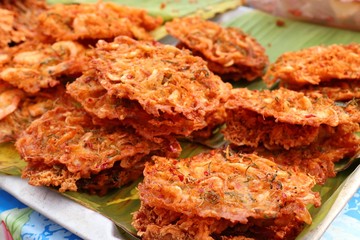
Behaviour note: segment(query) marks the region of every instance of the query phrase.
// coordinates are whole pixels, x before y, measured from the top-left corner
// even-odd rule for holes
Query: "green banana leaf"
[[[281,27],[276,24],[279,18],[254,10],[240,15],[234,14],[230,21],[224,22],[223,25],[237,27],[242,29],[257,39],[265,47],[272,63],[281,53],[288,51],[296,50],[314,45],[340,43],[360,42],[360,33],[332,28],[301,22],[291,20],[281,19],[284,23]],[[128,186],[113,191],[102,197],[90,195],[84,193],[72,192],[63,193],[64,195],[85,206],[96,211],[112,220],[119,227],[119,232],[127,239],[134,239],[135,231],[131,225],[131,213],[138,209],[140,203],[138,198],[137,185],[141,180],[140,178],[138,181]],[[337,196],[337,193],[341,190],[341,186],[355,168],[350,168],[345,171],[338,173],[336,177],[328,180],[324,186],[316,186],[314,190],[320,192],[322,199],[322,207],[317,208],[310,207],[309,209],[313,218],[313,224],[304,230],[299,238],[300,239],[311,229],[316,227],[326,215]],[[8,144],[2,144],[0,147],[0,173],[15,175],[20,175],[20,170],[24,167],[25,163],[20,159],[13,146]],[[211,147],[218,147],[224,144],[221,133],[217,131],[212,138],[199,144],[182,141],[183,152],[181,157],[186,157],[194,155],[207,150]],[[249,84],[245,83],[239,83],[233,84],[237,87],[247,87],[253,89],[266,88],[260,79]],[[143,1],[146,6],[145,2],[150,6],[150,1]],[[152,4],[157,1],[151,1]]]
[[[147,10],[150,15],[156,16],[160,16],[166,21],[170,20],[176,17],[180,17],[195,14],[202,14],[206,13],[212,15],[224,12],[229,9],[234,8],[242,4],[244,2],[241,0],[215,0],[197,1],[181,0],[175,1],[153,0],[112,0],[103,2],[113,2],[118,4],[125,5],[133,7],[140,7]],[[47,0],[48,4],[64,3],[62,4],[77,3],[95,3],[99,0]]]
[[[10,143],[2,143],[4,144],[0,144],[0,173],[4,174],[17,176],[21,175],[21,171],[26,165],[26,163],[21,159],[14,146]]]

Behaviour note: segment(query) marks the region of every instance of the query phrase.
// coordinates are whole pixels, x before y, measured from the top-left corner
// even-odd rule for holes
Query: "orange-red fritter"
[[[125,37],[117,37],[114,42],[108,43],[104,41],[99,41],[95,50],[97,56],[92,61],[92,67],[96,69],[100,84],[111,94],[119,98],[127,98],[138,101],[145,111],[157,117],[162,113],[175,114],[181,114],[187,118],[196,121],[203,118],[207,113],[216,111],[216,108],[227,98],[232,85],[223,83],[221,79],[208,70],[206,63],[201,58],[192,56],[188,51],[180,50],[172,46],[148,41],[138,41]]]
[[[360,100],[358,99],[353,99],[353,100],[346,102],[344,106],[344,110],[348,113],[351,119],[355,122],[356,122],[360,123]]]
[[[129,125],[135,128],[138,133],[150,139],[156,136],[173,134],[182,135],[189,135],[196,129],[202,128],[207,123],[204,119],[200,124],[187,119],[183,116],[179,115],[163,114],[159,117],[155,117],[145,111],[137,101],[131,100],[124,98],[118,98],[109,94],[98,81],[94,71],[87,71],[79,78],[67,86],[68,93],[78,101],[79,101],[86,111],[102,119],[118,119],[120,124]],[[211,121],[211,125],[213,123],[217,124],[220,121]]]
[[[360,80],[360,44],[356,43],[352,43],[354,44],[344,45],[316,46],[293,52],[287,52],[281,55],[274,64],[269,67],[263,79],[266,84],[270,86],[280,79],[281,84],[288,84],[300,86],[310,85],[317,85],[323,82],[339,80],[345,80],[349,81]]]
[[[47,6],[46,1],[42,0],[24,0],[20,1],[6,0],[2,0],[0,3],[0,37],[0,49],[13,45],[19,44],[26,41],[35,39],[38,35],[36,30],[37,24],[37,18],[40,13],[46,10]]]
[[[166,45],[151,41],[138,41],[125,37],[118,37],[112,42],[99,41],[94,51],[94,56],[89,65],[94,70],[85,72],[83,76],[68,86],[68,90],[87,110],[101,118],[117,118],[134,127],[138,131],[149,138],[162,135],[174,134],[187,136],[196,131],[222,123],[223,104],[227,99],[230,93],[231,85],[223,82],[207,68],[206,63],[201,58],[192,56],[189,51],[178,49],[172,46]]]
[[[20,42],[26,40],[26,38],[22,32],[20,32],[14,28],[15,14],[15,13],[6,9],[4,9],[0,8],[0,17],[1,15],[0,22],[0,37],[1,35],[0,44],[0,48],[8,47],[8,45],[12,42]]]
[[[336,105],[332,100],[322,97],[315,99],[304,96],[305,94],[281,88],[273,91],[267,90],[261,91],[245,89],[234,89],[233,94],[225,105],[227,113],[226,123],[226,127],[223,131],[225,138],[232,143],[239,146],[248,146],[257,147],[263,144],[266,148],[271,149],[283,148],[288,149],[294,147],[307,146],[316,141],[323,135],[334,136],[334,127],[339,127],[351,134],[359,129],[359,125],[354,120],[344,109]]]
[[[9,99],[12,103],[5,108],[1,108],[0,112],[2,112],[4,117],[0,121],[0,143],[4,142],[15,141],[20,135],[30,124],[34,120],[39,117],[47,111],[58,106],[70,106],[75,102],[69,96],[65,94],[65,88],[59,84],[57,87],[49,89],[43,90],[34,96],[29,95],[18,89],[11,88],[3,93],[11,94]],[[0,94],[0,99],[2,98],[2,94]],[[7,113],[5,117],[5,112]]]
[[[23,91],[19,89],[13,87],[9,84],[5,82],[1,81],[0,82],[0,120],[4,119],[7,116],[12,113],[17,109],[20,102],[24,96],[25,95]]]
[[[317,98],[310,98],[301,93],[283,88],[271,91],[272,90],[251,90],[244,88],[240,88],[238,89],[234,89],[231,96],[226,104],[226,109],[232,109],[241,108],[256,112],[264,117],[274,117],[277,122],[282,122],[292,124],[297,124],[317,127],[323,124],[331,126],[336,126],[342,123],[346,123],[350,121],[349,116],[345,113],[341,107],[335,105],[331,99],[321,97]]]
[[[78,190],[77,181],[81,179],[88,179],[95,175],[101,174],[105,170],[110,169],[114,166],[116,162],[119,162],[120,168],[129,171],[134,167],[143,165],[143,161],[150,155],[157,154],[168,156],[177,157],[180,151],[180,147],[177,141],[171,137],[163,138],[161,142],[156,143],[145,139],[135,134],[132,129],[109,125],[100,126],[94,125],[92,117],[81,109],[59,107],[47,112],[38,119],[32,122],[31,124],[16,142],[16,147],[22,157],[28,164],[23,173],[23,177],[29,178],[29,184],[36,185],[54,186],[59,187],[59,191],[63,191],[70,190],[74,191]],[[128,175],[132,179],[141,175],[141,171],[138,171],[138,176]],[[122,183],[126,183],[123,178],[118,180]]]
[[[286,168],[289,168],[295,171],[302,171],[314,177],[317,184],[324,184],[328,178],[337,176],[336,175],[334,163],[339,162],[340,160],[349,158],[355,155],[357,151],[359,151],[360,138],[355,135],[351,129],[350,130],[346,129],[346,125],[334,128],[333,131],[323,131],[323,134],[319,135],[315,141],[309,145],[305,146],[294,147],[287,150],[283,149],[268,149],[262,146],[256,147],[256,148],[244,146],[240,147],[232,145],[238,151],[245,153],[255,153],[266,158],[270,159]]]
[[[112,3],[99,1],[93,4],[68,4],[70,5],[59,4],[51,6],[48,11],[42,13],[39,17],[39,21],[38,30],[48,38],[56,40],[70,40],[93,39],[110,39],[119,36],[126,36],[138,39],[153,39],[148,32],[161,25],[162,21],[161,17],[156,18],[148,15],[145,10],[122,6]]]
[[[327,97],[335,101],[348,101],[356,98],[360,98],[360,78],[359,81],[351,80],[353,81],[345,80],[335,80],[327,82],[323,82],[318,85],[307,85],[302,87],[297,86],[285,85],[284,83],[284,87],[298,91],[302,91],[305,95],[312,96],[316,97],[323,96]]]
[[[253,38],[239,29],[232,27],[224,28],[215,22],[207,21],[198,17],[183,17],[166,23],[166,28],[169,33],[180,40],[181,43],[179,47],[185,47],[193,51],[195,55],[199,55],[208,61],[210,70],[219,75],[231,80],[237,80],[244,79],[251,81],[263,75],[263,72],[268,63],[268,58],[263,47]]]
[[[144,209],[134,215],[134,225],[137,229],[140,236],[145,235],[145,239],[149,239],[152,225],[157,225],[163,230],[168,229],[175,223],[174,228],[191,228],[180,225],[182,221],[175,222],[180,218],[189,218],[202,221],[209,221],[223,222],[224,228],[215,233],[210,223],[205,229],[197,228],[187,233],[196,240],[204,230],[210,240],[209,235],[226,233],[226,229],[239,225],[243,226],[243,230],[259,227],[265,227],[260,224],[265,220],[273,220],[273,230],[280,230],[272,235],[286,235],[286,231],[280,232],[282,227],[288,227],[287,231],[291,231],[292,227],[298,228],[303,223],[311,224],[311,216],[306,208],[307,204],[321,205],[318,193],[310,191],[315,184],[315,180],[304,173],[290,170],[284,170],[274,162],[253,154],[241,154],[219,150],[215,150],[208,153],[203,153],[193,157],[179,160],[160,157],[153,157],[153,163],[147,163],[144,172],[144,182],[138,185],[143,208],[154,208],[153,216],[149,220],[149,228],[140,223],[144,220],[142,216]],[[161,213],[157,216],[156,207],[161,211],[167,211],[172,215],[178,215],[172,222],[164,225],[156,224],[163,222]],[[290,226],[294,221],[298,223],[294,226]],[[177,233],[169,231],[170,236]],[[267,235],[266,230],[262,234]]]
[[[12,85],[24,90],[25,92],[33,94],[38,92],[43,88],[48,88],[56,86],[60,83],[59,78],[63,76],[75,76],[80,74],[84,67],[83,62],[86,58],[85,50],[83,46],[75,42],[69,41],[63,41],[57,42],[51,45],[42,43],[35,41],[37,42],[28,42],[12,48],[6,51],[1,54],[4,60],[0,62],[0,80],[6,81]]]

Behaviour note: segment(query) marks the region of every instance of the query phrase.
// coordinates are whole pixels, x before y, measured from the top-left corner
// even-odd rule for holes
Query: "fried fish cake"
[[[204,20],[199,17],[191,17],[179,18],[165,24],[166,28],[171,35],[180,40],[180,46],[190,49],[196,55],[203,57],[209,63],[209,67],[213,72],[222,76],[227,76],[233,80],[245,79],[251,81],[263,75],[263,72],[269,61],[264,48],[253,38],[239,29],[231,27],[225,28],[213,22]]]
[[[284,53],[277,59],[275,63],[270,66],[263,78],[264,82],[269,86],[273,85],[278,79],[282,82],[280,83],[301,86],[310,85],[317,85],[323,82],[338,80],[344,80],[351,81],[360,79],[360,44],[356,43],[353,43],[348,45],[343,45],[317,46],[304,49],[297,51]]]
[[[274,162],[253,154],[242,154],[218,149],[189,158],[179,160],[160,157],[153,157],[153,162],[147,162],[144,172],[144,181],[138,185],[142,206],[163,209],[170,212],[170,216],[176,215],[170,224],[163,224],[162,215],[154,211],[152,218],[145,220],[157,225],[163,230],[178,220],[179,216],[196,220],[223,222],[231,225],[215,232],[211,227],[194,229],[188,233],[197,235],[202,231],[208,231],[207,236],[213,233],[221,234],[227,227],[231,228],[238,224],[244,229],[250,228],[257,224],[261,226],[264,220],[273,220],[274,226],[286,225],[294,220],[298,221],[298,224],[311,223],[311,216],[306,208],[307,204],[321,205],[319,195],[310,190],[315,184],[314,179],[304,173],[290,170],[284,170]],[[149,229],[139,221],[145,221],[141,210],[134,215],[134,225],[141,235]],[[180,220],[174,228],[184,228]],[[206,227],[212,224],[205,224]]]
[[[86,57],[84,47],[76,42],[66,41],[57,42],[52,45],[36,42],[28,42],[12,48],[4,53],[3,53],[6,58],[2,63],[2,68],[0,68],[0,79],[9,83],[25,91],[25,92],[33,94],[38,92],[43,88],[54,87],[60,83],[58,77],[65,76],[71,76],[81,74],[83,67],[83,61]]]
[[[148,41],[138,41],[125,37],[117,37],[114,42],[108,43],[104,41],[99,41],[95,50],[95,58],[91,61],[92,67],[96,69],[97,76],[102,86],[107,89],[108,93],[119,98],[127,98],[138,102],[146,112],[156,117],[160,117],[163,113],[171,115],[181,115],[190,120],[197,122],[203,122],[207,114],[215,111],[229,96],[231,85],[223,82],[207,68],[206,63],[201,58],[192,56],[188,51],[178,49],[172,46]]]
[[[60,4],[51,6],[49,10],[43,13],[39,17],[39,23],[38,27],[41,32],[50,39],[61,40],[99,39],[110,39],[119,36],[126,36],[138,39],[153,39],[148,32],[161,25],[162,21],[160,17],[155,18],[147,14],[145,10],[121,6],[114,3],[99,2],[92,4],[72,4],[66,5]]]
[[[88,179],[104,170],[112,168],[116,162],[119,162],[121,168],[129,170],[141,163],[145,157],[154,154],[177,157],[181,150],[179,143],[173,137],[163,138],[161,143],[147,140],[139,136],[130,128],[125,128],[118,126],[98,126],[93,124],[93,118],[82,109],[76,108],[70,108],[58,107],[47,112],[39,118],[32,122],[31,124],[16,142],[15,146],[28,165],[24,170],[22,176],[29,179],[29,183],[35,185],[42,185],[59,187],[59,191],[64,191],[69,190],[76,191],[77,187],[76,182],[80,179]],[[48,177],[49,174],[55,176],[63,175],[60,182],[57,178],[52,177]],[[65,181],[69,177],[70,181]]]

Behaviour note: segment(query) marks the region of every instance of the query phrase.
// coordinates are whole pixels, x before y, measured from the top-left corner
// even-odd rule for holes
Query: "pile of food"
[[[233,89],[233,94],[225,105],[227,115],[226,122],[226,127],[223,132],[225,137],[233,147],[243,152],[255,152],[261,156],[272,159],[276,162],[287,168],[297,169],[313,176],[318,184],[324,184],[328,177],[335,177],[334,163],[348,157],[355,155],[359,147],[359,138],[353,133],[359,130],[359,125],[344,108],[336,105],[331,99],[319,96],[315,98],[307,97],[302,93],[282,88],[275,90],[252,91],[245,88]]]
[[[270,85],[281,77],[281,88],[274,90],[252,90],[232,87],[231,81],[259,81],[264,74],[269,61],[264,49],[255,39],[236,28],[225,28],[215,23],[196,17],[179,18],[165,24],[167,31],[181,41],[176,47],[155,41],[149,32],[162,24],[162,19],[148,15],[144,10],[100,2],[93,4],[55,5],[49,6],[42,0],[4,1],[0,2],[0,12],[5,17],[0,20],[0,90],[0,142],[14,142],[18,152],[27,163],[21,175],[33,185],[54,187],[60,191],[79,191],[102,195],[145,176],[138,188],[142,207],[133,215],[133,224],[139,237],[148,239],[294,239],[306,224],[311,224],[312,219],[305,205],[311,204],[317,207],[321,205],[319,193],[313,192],[311,188],[335,176],[334,163],[355,154],[359,149],[360,140],[354,133],[359,131],[360,113],[356,100],[338,105],[334,100],[351,100],[343,97],[335,97],[326,90],[309,92],[309,84],[325,83],[337,86],[358,81],[356,66],[350,64],[358,53],[359,45],[321,47],[303,50],[296,58],[297,53],[289,53],[268,68],[263,80]],[[223,147],[184,159],[179,158],[181,151],[180,141],[204,141],[220,128],[225,138]],[[335,60],[345,65],[349,60],[349,70],[327,63]],[[333,60],[326,60],[329,51],[334,53]],[[326,64],[327,68],[315,71],[320,64]],[[355,90],[350,99],[357,97]]]

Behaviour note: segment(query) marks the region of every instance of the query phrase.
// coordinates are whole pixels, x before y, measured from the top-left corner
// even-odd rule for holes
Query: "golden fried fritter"
[[[118,119],[122,120],[126,118],[128,114],[137,115],[143,110],[141,108],[136,102],[122,103],[126,100],[119,99],[107,93],[107,90],[99,83],[94,70],[89,70],[84,72],[82,76],[78,78],[73,82],[67,85],[67,92],[83,106],[86,111],[90,113],[95,115],[100,118]]]
[[[214,240],[214,239],[229,240],[279,239],[295,239],[303,227],[303,223],[295,218],[293,213],[289,213],[289,210],[285,210],[288,218],[284,221],[269,219],[254,219],[250,218],[248,224],[235,223],[225,219],[207,218],[203,218],[195,216],[188,216],[184,214],[159,207],[151,207],[142,203],[140,209],[134,215],[132,223],[137,230],[139,235],[144,240],[148,240],[203,239]]]
[[[101,171],[97,174],[93,174],[90,178],[83,178],[79,179],[76,183],[77,188],[90,193],[91,194],[96,194],[101,196],[105,195],[108,191],[112,189],[121,187],[127,184],[137,180],[141,177],[144,167],[145,161],[148,160],[145,156],[141,161],[136,163],[136,165],[132,163],[130,167],[122,167],[123,163],[121,162],[116,162],[112,168]]]
[[[4,0],[0,2],[0,37],[0,49],[8,46],[14,44],[18,44],[25,41],[32,40],[37,37],[36,27],[37,25],[37,17],[41,12],[46,10],[46,1],[42,0],[26,0],[20,1]]]
[[[354,156],[359,149],[360,139],[353,134],[351,129],[348,129],[344,126],[339,126],[334,129],[332,134],[327,135],[325,130],[312,144],[306,146],[294,147],[288,150],[280,149],[268,149],[262,146],[254,148],[244,146],[240,147],[232,145],[233,148],[244,153],[255,153],[263,157],[270,159],[286,168],[292,169],[296,171],[302,171],[314,177],[317,184],[324,184],[328,178],[337,176],[334,167],[334,163],[347,158]],[[327,133],[331,132],[329,129]]]
[[[40,164],[35,162],[29,162],[27,166],[22,173],[22,178],[26,178],[29,179],[29,184],[36,186],[60,186],[59,191],[63,192],[67,190],[72,191],[77,191],[78,189],[76,183],[81,177],[79,172],[74,173],[69,171],[61,166],[56,166],[52,167],[44,164]]]
[[[93,124],[92,117],[82,109],[58,107],[46,113],[32,123],[17,141],[15,145],[21,156],[29,163],[23,172],[23,177],[29,178],[29,183],[35,185],[43,185],[60,187],[59,191],[64,191],[69,190],[76,191],[77,187],[76,182],[81,178],[90,178],[104,170],[112,168],[116,162],[120,162],[120,168],[131,169],[142,163],[141,162],[150,155],[157,154],[164,156],[168,156],[177,157],[181,151],[179,143],[174,139],[170,137],[162,139],[162,142],[157,142],[149,141],[135,134],[132,129],[115,126],[97,126]],[[51,176],[61,176],[62,182]],[[64,181],[69,177],[71,181]]]
[[[221,234],[228,228],[234,228],[239,225],[244,230],[268,221],[272,222],[274,229],[282,227],[295,228],[304,223],[311,224],[311,217],[306,208],[306,204],[320,205],[319,194],[310,190],[315,184],[314,179],[301,172],[297,172],[290,170],[284,170],[274,162],[253,154],[240,154],[219,149],[189,158],[179,160],[153,156],[153,163],[147,162],[144,172],[144,182],[139,184],[139,191],[143,209],[135,214],[133,224],[140,235],[152,236],[151,231],[166,233],[172,226],[174,230],[193,236],[203,233],[210,239],[210,234]],[[197,221],[208,222],[195,230],[190,225],[196,226]],[[146,212],[149,207],[154,209],[149,219]],[[150,229],[155,223],[159,228]],[[173,218],[170,223],[165,223],[169,219]],[[293,221],[298,223],[291,227]],[[160,211],[165,211],[165,217]],[[222,227],[216,226],[222,223]],[[188,224],[181,224],[188,221]],[[172,235],[171,230],[168,235]]]
[[[344,109],[349,115],[352,120],[353,121],[359,123],[360,123],[360,99],[354,99],[345,103]]]
[[[77,191],[79,190],[94,194],[101,196],[105,195],[109,190],[123,186],[141,177],[144,166],[144,162],[142,161],[130,168],[122,168],[117,161],[112,168],[106,169],[96,174],[92,174],[91,178],[81,178],[81,174],[79,172],[73,173],[61,166],[53,166],[43,165],[36,163],[29,163],[24,172],[22,178],[30,178],[30,184],[37,186],[61,186],[59,190],[62,191]]]
[[[19,136],[30,124],[34,120],[39,117],[47,111],[61,105],[66,107],[66,105],[71,106],[74,102],[69,96],[65,94],[65,90],[63,86],[59,85],[54,88],[48,89],[38,92],[36,96],[31,96],[26,94],[22,92],[22,96],[17,105],[15,110],[7,115],[7,116],[0,120],[0,143],[12,141],[15,141]],[[17,101],[17,98],[13,98],[12,101]],[[14,90],[22,91],[17,89],[16,89],[8,91],[16,91]],[[8,106],[9,109],[12,106]]]
[[[137,41],[126,37],[118,37],[111,44],[100,40],[95,51],[95,57],[91,61],[91,70],[84,72],[82,76],[67,86],[68,92],[83,105],[86,110],[100,118],[119,119],[123,124],[133,126],[138,133],[149,139],[158,136],[173,134],[185,136],[189,136],[192,132],[206,128],[210,129],[224,122],[224,113],[223,104],[227,99],[230,93],[231,85],[222,82],[220,78],[214,75],[208,70],[204,61],[197,57],[193,57],[188,51],[183,51],[173,47],[154,42]],[[119,78],[116,82],[111,78]],[[206,131],[205,135],[210,131]]]
[[[178,49],[172,46],[148,41],[136,41],[126,37],[117,37],[114,42],[108,43],[104,41],[99,41],[95,50],[96,56],[92,61],[92,67],[96,69],[97,76],[101,84],[110,94],[120,98],[127,98],[138,101],[144,110],[155,117],[159,117],[163,113],[174,115],[180,114],[187,118],[196,122],[202,122],[207,113],[215,112],[218,107],[227,99],[232,85],[223,83],[221,79],[208,70],[205,62],[201,58],[192,56],[188,51]]]
[[[253,38],[243,32],[239,29],[231,27],[225,28],[213,22],[204,20],[197,16],[175,19],[170,22],[166,23],[166,28],[169,33],[180,40],[180,47],[186,47],[195,53],[193,54],[203,57],[209,64],[209,68],[215,73],[221,76],[226,76],[227,79],[237,80],[244,79],[251,81],[263,75],[263,72],[269,61],[264,48]]]
[[[12,42],[19,42],[27,40],[23,33],[14,28],[15,14],[14,12],[4,9],[0,8],[0,17],[1,15],[0,22],[0,37],[1,35],[0,42],[0,48],[4,48],[9,46],[8,45]]]
[[[307,146],[316,141],[323,135],[334,136],[334,127],[339,127],[339,129],[346,129],[346,134],[351,134],[359,129],[359,127],[354,118],[340,106],[336,106],[332,100],[323,97],[314,99],[304,96],[304,94],[282,88],[274,91],[265,90],[263,91],[254,91],[246,89],[234,89],[233,94],[225,105],[227,113],[226,123],[226,127],[223,131],[225,139],[238,146],[246,146],[257,147],[263,145],[269,149],[283,148],[287,150],[294,147]]]
[[[118,36],[126,36],[138,39],[153,39],[148,32],[161,25],[162,21],[160,17],[155,18],[148,15],[145,10],[122,6],[112,3],[100,1],[94,4],[72,4],[66,5],[60,4],[51,6],[49,10],[43,13],[39,17],[39,23],[38,27],[40,31],[50,39],[61,40],[99,39],[109,39]]]
[[[359,81],[350,80],[335,80],[327,82],[322,82],[318,85],[307,85],[302,87],[283,84],[285,88],[291,89],[305,93],[305,95],[318,97],[322,95],[331,99],[335,101],[346,101],[351,100],[355,98],[360,98],[360,78]]]
[[[0,66],[0,79],[9,83],[29,93],[33,94],[40,91],[40,89],[52,87],[60,83],[57,77],[77,75],[81,74],[83,67],[83,61],[86,57],[84,47],[76,42],[68,41],[63,41],[61,42],[57,42],[51,45],[37,42],[28,42],[12,48],[4,53],[4,60]]]
[[[0,121],[10,114],[14,112],[17,109],[20,102],[24,96],[25,95],[23,91],[19,89],[17,89],[13,87],[9,84],[0,80]]]
[[[320,127],[316,127],[305,125],[277,122],[273,117],[268,117],[266,118],[262,115],[252,111],[239,108],[241,109],[236,109],[228,110],[227,113],[226,127],[223,131],[225,139],[238,146],[249,146],[256,147],[263,144],[270,149],[276,148],[277,145],[287,149],[298,146],[306,146],[313,142],[318,136],[320,131]]]
[[[320,203],[318,194],[311,191],[315,183],[313,179],[302,172],[284,171],[272,161],[253,155],[232,153],[228,154],[223,150],[214,150],[208,153],[203,153],[191,158],[179,160],[153,156],[154,164],[148,163],[144,171],[144,182],[139,185],[141,200],[151,206],[161,206],[167,209],[180,212],[191,216],[222,218],[247,224],[248,218],[277,218],[280,208],[299,201],[304,205],[304,209],[296,213],[299,219],[307,223],[311,223],[311,217],[305,208],[305,204],[314,204],[318,206]],[[297,185],[297,190],[293,187]],[[254,207],[258,210],[253,211]]]
[[[267,90],[251,90],[244,88],[240,88],[235,90],[234,88],[231,96],[225,106],[227,110],[246,109],[255,112],[263,116],[264,118],[271,117],[275,118],[276,122],[305,125],[317,127],[323,124],[331,126],[336,126],[343,123],[352,122],[347,113],[340,107],[335,105],[331,99],[320,97],[322,98],[313,98],[307,97],[302,93],[282,88],[273,91]]]
[[[311,84],[316,85],[322,82],[337,80],[348,80],[346,81],[360,80],[360,44],[354,43],[353,44],[345,45],[316,46],[293,52],[287,52],[281,55],[274,64],[269,67],[263,79],[266,84],[270,86],[278,80],[281,80],[282,84],[288,84],[302,86]]]
[[[78,101],[82,104],[86,111],[102,119],[106,118],[111,119],[119,119],[123,125],[129,125],[136,129],[139,134],[149,139],[158,136],[162,136],[172,134],[189,136],[195,129],[203,128],[207,123],[211,129],[214,126],[223,123],[224,117],[218,115],[219,111],[211,115],[200,123],[196,123],[180,115],[163,114],[159,117],[155,117],[145,111],[137,101],[131,100],[124,98],[118,98],[109,94],[98,81],[94,71],[91,70],[86,72],[79,78],[75,81],[67,86],[67,92]],[[208,134],[207,130],[204,135]],[[222,108],[218,107],[220,111]]]

